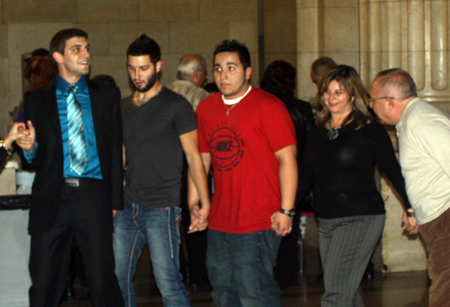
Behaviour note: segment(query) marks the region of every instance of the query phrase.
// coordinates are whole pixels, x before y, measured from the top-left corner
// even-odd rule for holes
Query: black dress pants
[[[111,206],[107,203],[105,195],[105,187],[103,181],[86,179],[82,179],[79,187],[63,187],[60,205],[55,224],[49,231],[31,234],[31,246],[29,267],[32,284],[29,291],[30,307],[58,307],[66,287],[73,241],[75,241],[80,251],[83,266],[85,270],[87,284],[93,307],[123,307],[124,303],[114,270],[115,263],[112,247],[113,222]]]

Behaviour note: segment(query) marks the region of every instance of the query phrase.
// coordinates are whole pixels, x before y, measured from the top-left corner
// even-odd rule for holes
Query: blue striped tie
[[[69,94],[67,100],[67,108],[68,128],[69,142],[70,164],[72,171],[73,171],[80,175],[86,170],[87,166],[87,162],[86,145],[84,135],[84,130],[83,123],[82,112],[80,104],[75,95],[77,91],[78,87],[75,85],[69,85],[68,90]]]

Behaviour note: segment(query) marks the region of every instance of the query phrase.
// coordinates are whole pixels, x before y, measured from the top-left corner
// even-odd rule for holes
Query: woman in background
[[[293,121],[296,132],[297,144],[297,164],[300,165],[301,158],[305,147],[307,135],[315,124],[311,107],[309,103],[294,97],[296,82],[296,70],[293,65],[285,61],[279,60],[271,63],[265,71],[260,84],[260,88],[276,96],[284,103],[290,114]],[[293,220],[292,232],[286,236],[282,238],[278,252],[274,274],[277,282],[280,288],[298,285],[298,275],[300,268],[300,262],[299,257],[293,257],[293,255],[299,255],[298,239],[300,234],[299,223],[300,223],[301,211],[311,211],[311,203],[312,199],[310,196],[307,200],[297,199],[295,203],[296,213]]]
[[[38,88],[46,84],[52,80],[57,77],[57,71],[55,67],[52,62],[50,55],[34,55],[27,61],[24,73],[26,77],[30,82],[28,89],[30,91]],[[24,122],[24,109],[22,105],[18,118],[17,118],[16,122]],[[37,50],[42,50],[41,48]]]
[[[24,131],[26,128],[24,123],[14,123],[13,126],[6,137],[2,140],[0,140],[0,169],[4,163],[9,154],[11,154],[13,150],[12,145],[13,143],[21,134],[28,135],[28,131]]]

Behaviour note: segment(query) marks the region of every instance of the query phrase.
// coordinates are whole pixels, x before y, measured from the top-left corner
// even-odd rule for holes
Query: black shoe
[[[374,266],[372,262],[369,262],[369,263],[363,276],[363,280],[370,280],[374,279],[375,272],[374,271]]]

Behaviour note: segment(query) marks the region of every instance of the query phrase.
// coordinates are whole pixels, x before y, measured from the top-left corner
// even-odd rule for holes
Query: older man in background
[[[207,67],[206,60],[201,55],[193,54],[187,54],[180,59],[177,71],[177,80],[167,87],[173,91],[181,95],[190,102],[195,111],[201,101],[210,95],[210,94],[201,87],[206,83],[207,71]]]

